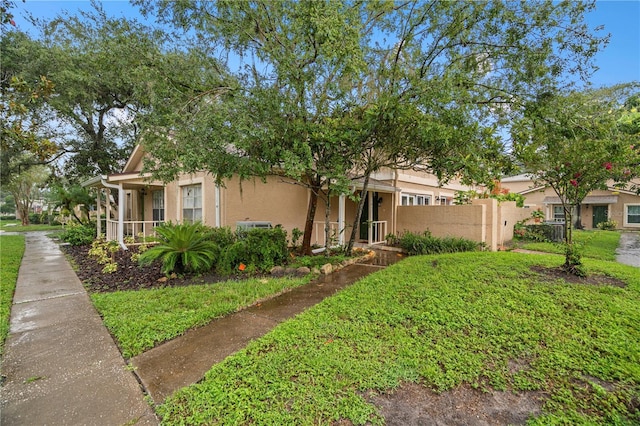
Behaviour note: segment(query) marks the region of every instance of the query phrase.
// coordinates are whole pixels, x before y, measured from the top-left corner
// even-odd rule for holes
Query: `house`
[[[211,175],[205,172],[180,176],[174,181],[164,184],[143,173],[143,160],[146,154],[141,146],[137,145],[121,173],[97,177],[84,182],[83,186],[97,188],[99,194],[105,194],[106,189],[117,191],[118,197],[113,202],[118,208],[112,208],[111,203],[105,203],[106,211],[98,211],[98,216],[104,213],[107,219],[104,227],[98,220],[98,234],[105,233],[108,240],[117,240],[124,246],[124,235],[151,235],[154,227],[164,222],[200,221],[209,226],[237,228],[238,226],[261,227],[280,225],[289,233],[296,228],[303,230],[310,196],[310,190],[286,177],[274,176],[242,182],[236,176],[218,187]],[[421,232],[429,228],[437,237],[446,235],[466,237],[469,232],[480,242],[488,243],[495,249],[499,241],[512,236],[485,229],[489,222],[502,223],[501,216],[493,213],[492,206],[479,199],[477,206],[453,206],[456,191],[467,191],[472,188],[455,182],[440,187],[436,177],[426,172],[394,170],[387,169],[376,173],[369,181],[368,192],[358,234],[360,241],[370,245],[384,243],[387,235],[409,230]],[[329,211],[331,243],[342,244],[349,238],[357,204],[346,195],[331,198]],[[319,197],[311,243],[321,245],[325,243],[325,202]],[[352,191],[359,192],[362,188],[362,180],[353,180]],[[457,207],[455,214],[449,211]],[[99,195],[100,199],[106,199],[104,195]]]
[[[598,190],[590,192],[580,205],[582,224],[586,229],[596,229],[599,223],[612,220],[617,223],[617,229],[640,230],[640,196],[632,191],[617,189],[613,187],[613,182],[610,182],[607,190]],[[511,191],[525,196],[525,206],[531,209],[539,209],[543,211],[547,222],[563,223],[565,219],[563,209],[559,198],[555,193],[552,188],[536,185],[531,175],[523,174],[509,177],[500,180],[503,188],[507,188]]]

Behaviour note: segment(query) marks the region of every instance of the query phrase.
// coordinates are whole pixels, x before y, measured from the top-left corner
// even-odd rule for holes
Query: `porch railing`
[[[126,237],[136,237],[136,243],[146,242],[147,238],[156,237],[155,228],[164,223],[161,221],[123,221],[123,235]],[[106,221],[106,240],[109,241],[118,239],[118,228],[119,224],[118,221],[110,219]]]
[[[386,242],[385,237],[387,233],[387,221],[374,221],[370,222],[369,221],[368,244],[376,244],[381,244]]]

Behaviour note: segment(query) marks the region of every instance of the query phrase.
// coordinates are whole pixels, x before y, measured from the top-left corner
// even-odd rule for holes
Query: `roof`
[[[582,202],[582,204],[614,204],[618,202],[618,197],[613,195],[603,195],[599,196],[587,196]],[[546,196],[543,201],[544,204],[561,204],[560,198],[556,196]]]

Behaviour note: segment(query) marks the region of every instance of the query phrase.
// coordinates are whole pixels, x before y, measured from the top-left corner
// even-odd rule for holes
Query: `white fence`
[[[140,242],[146,241],[147,238],[156,236],[155,228],[163,224],[161,221],[123,221],[123,235],[125,236],[139,237]],[[112,220],[106,220],[106,241],[118,240],[118,221]]]

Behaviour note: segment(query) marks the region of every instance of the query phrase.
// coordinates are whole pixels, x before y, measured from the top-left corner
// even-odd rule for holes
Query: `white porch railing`
[[[387,221],[373,221],[368,223],[368,239],[367,243],[370,245],[378,244],[382,244],[386,242],[385,236],[387,235]],[[314,234],[313,243],[320,246],[325,246],[325,222],[321,221],[316,221],[314,224]],[[329,222],[330,229],[329,230],[330,242],[332,246],[339,244],[339,236],[340,231],[338,222]],[[344,239],[349,238],[346,235]]]
[[[146,241],[146,238],[151,237],[156,237],[155,228],[164,223],[161,221],[123,221],[123,235],[125,236],[141,237],[142,241]],[[106,241],[118,240],[118,221],[114,220],[108,219],[106,223]]]
[[[387,221],[373,221],[369,222],[368,243],[369,245],[376,244],[381,244],[386,242],[385,237],[387,233]]]

